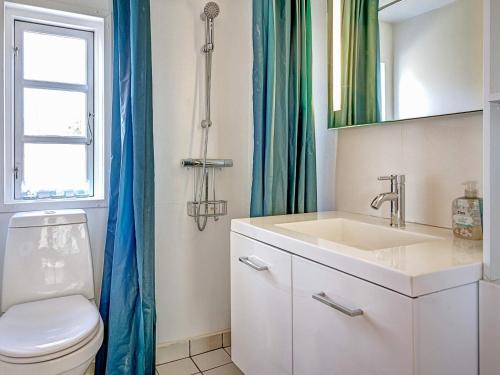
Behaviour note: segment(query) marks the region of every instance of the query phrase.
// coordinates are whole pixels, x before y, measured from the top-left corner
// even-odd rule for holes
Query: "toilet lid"
[[[0,355],[17,358],[35,357],[47,355],[61,351],[77,344],[96,331],[100,320],[100,316],[95,305],[82,296],[78,295],[69,296],[21,304],[13,306],[0,318]]]

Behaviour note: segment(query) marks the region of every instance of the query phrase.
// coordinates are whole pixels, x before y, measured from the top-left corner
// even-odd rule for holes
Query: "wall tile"
[[[230,331],[228,332],[224,332],[222,335],[223,342],[223,346],[224,348],[232,346],[231,345],[231,333]]]
[[[376,181],[379,176],[394,173],[403,173],[402,152],[402,128],[397,125],[389,125],[385,126],[374,126],[341,130],[339,132],[336,185],[337,198],[336,199],[337,209],[341,211],[356,212],[385,217],[389,216],[389,210],[385,204],[378,212],[370,208],[371,201],[377,194],[388,190],[388,183]]]
[[[198,354],[203,353],[217,349],[222,348],[222,334],[218,334],[209,336],[198,338],[190,340],[190,356],[194,356]]]
[[[476,179],[482,192],[482,115],[477,113],[408,121],[395,124],[339,130],[338,152],[337,161],[336,198],[338,210],[370,215],[388,217],[390,212],[388,203],[378,212],[369,207],[371,200],[379,193],[389,190],[388,183],[376,181],[378,176],[394,173],[407,175],[406,195],[407,221],[443,227],[451,227],[451,204],[453,199],[463,194],[462,182]]]

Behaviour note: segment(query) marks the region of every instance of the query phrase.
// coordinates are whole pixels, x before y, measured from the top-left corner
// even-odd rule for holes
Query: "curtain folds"
[[[114,46],[112,146],[109,213],[100,306],[100,310],[105,326],[105,338],[96,362],[96,374],[116,374],[155,375],[155,331],[154,238],[154,168],[150,20],[150,0],[114,0]]]
[[[254,147],[251,216],[259,216],[308,212],[317,211],[315,131],[312,98],[312,72],[311,7],[310,0],[253,0],[253,46],[254,54],[253,77]]]
[[[380,122],[380,62],[379,39],[378,0],[340,0],[341,8],[341,48],[335,48],[333,35],[335,27],[333,14],[336,10],[334,6],[334,0],[328,0],[328,15],[329,97],[329,114],[328,127],[332,128]],[[334,109],[334,89],[333,81],[339,77],[334,77],[334,52],[341,50],[341,75],[340,79],[341,87],[340,110]]]

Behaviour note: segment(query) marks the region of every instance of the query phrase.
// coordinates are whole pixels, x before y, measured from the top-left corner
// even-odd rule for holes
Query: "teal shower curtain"
[[[380,64],[378,0],[341,0],[341,44],[340,48],[341,54],[341,110],[334,110],[333,67],[334,54],[333,41],[333,32],[334,28],[333,21],[333,0],[328,0],[328,40],[329,70],[329,119],[328,124],[329,128],[333,128],[364,124],[377,123],[381,121],[380,98]]]
[[[316,211],[317,205],[315,133],[312,99],[312,81],[311,0],[253,0],[253,43],[254,51],[253,84],[254,140],[253,175],[251,206],[251,216],[257,216],[298,213]]]
[[[96,375],[155,375],[155,326],[154,225],[154,170],[153,125],[150,25],[150,0],[114,0],[113,16],[114,24],[113,116],[111,141],[112,147],[109,212],[100,307],[100,311],[105,325],[105,338],[96,362]]]

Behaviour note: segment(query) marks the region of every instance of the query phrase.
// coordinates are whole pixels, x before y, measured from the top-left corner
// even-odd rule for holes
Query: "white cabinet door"
[[[293,281],[293,340],[294,375],[411,375],[413,371],[412,320],[412,299],[349,275],[297,257],[293,257],[292,265]],[[348,313],[360,313],[360,309],[363,315],[349,316]]]
[[[479,328],[478,313],[478,284],[474,283],[426,295],[415,299],[413,304],[414,318],[414,343],[416,363],[415,368],[415,375],[439,375],[443,374],[464,375],[477,375],[479,366],[478,351]],[[495,374],[500,374],[500,368],[496,368]]]
[[[291,279],[291,255],[279,250],[235,233],[231,233],[231,315],[232,337],[232,361],[247,375],[292,375],[292,312]]]

